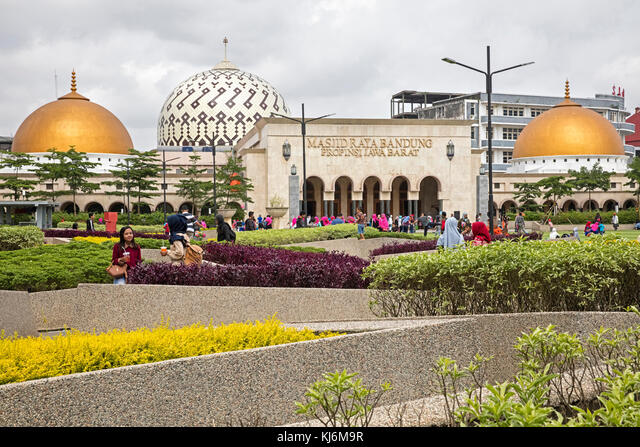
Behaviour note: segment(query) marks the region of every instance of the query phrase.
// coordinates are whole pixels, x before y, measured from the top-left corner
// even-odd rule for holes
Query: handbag
[[[115,279],[120,278],[123,276],[126,277],[127,275],[127,266],[122,266],[115,264],[111,263],[110,267],[105,268],[108,274]]]

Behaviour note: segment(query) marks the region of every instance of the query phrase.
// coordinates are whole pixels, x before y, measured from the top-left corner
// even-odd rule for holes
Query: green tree
[[[64,157],[63,162],[64,168],[62,173],[62,177],[66,183],[72,196],[72,200],[74,205],[74,217],[76,214],[76,197],[79,192],[87,194],[91,193],[100,188],[100,184],[91,182],[87,179],[98,175],[94,172],[91,172],[91,169],[96,167],[99,163],[90,162],[85,152],[76,152],[75,146],[71,145],[69,151],[63,153]]]
[[[201,157],[196,152],[188,158],[191,160],[191,165],[181,173],[187,178],[180,180],[177,186],[177,194],[191,202],[193,206],[193,212],[194,216],[198,217],[200,208],[210,195],[213,188],[213,181],[204,181],[198,180],[207,170],[206,168],[198,169],[197,164]]]
[[[147,151],[138,151],[134,149],[129,149],[129,158],[121,161],[116,165],[116,169],[110,171],[115,180],[102,182],[103,185],[116,187],[116,191],[107,191],[106,194],[126,197],[127,190],[133,191],[133,197],[137,199],[137,205],[134,207],[139,214],[143,203],[143,199],[148,199],[159,194],[155,192],[159,189],[157,179],[161,171],[161,167],[157,160],[158,154],[157,150]]]
[[[543,199],[547,200],[551,198],[553,202],[552,206],[553,214],[557,214],[558,205],[557,202],[561,198],[572,194],[574,187],[573,182],[565,181],[565,176],[551,176],[541,180],[536,183],[537,185],[543,193]]]
[[[232,202],[241,203],[248,202],[253,204],[253,200],[248,196],[248,192],[254,189],[251,180],[244,175],[246,170],[239,162],[237,158],[233,157],[229,157],[224,165],[218,167],[216,173],[217,205],[218,208],[228,208]]]
[[[36,198],[46,200],[51,200],[55,202],[57,197],[61,195],[69,194],[69,191],[62,190],[56,191],[55,187],[58,180],[62,179],[65,168],[65,161],[66,157],[64,152],[58,152],[56,148],[52,148],[47,151],[50,155],[43,156],[48,161],[44,162],[36,163],[36,168],[35,173],[38,178],[40,183],[45,184],[45,189],[47,184],[51,184],[51,190],[38,191],[36,194]]]
[[[634,157],[632,161],[628,166],[628,170],[625,172],[625,176],[629,178],[629,182],[625,183],[624,185],[635,189],[633,192],[636,197],[636,203],[640,205],[640,157]],[[640,220],[640,212],[638,212],[638,205],[636,205],[637,219]]]
[[[517,190],[514,194],[514,199],[518,201],[519,205],[523,208],[528,205],[528,208],[536,208],[532,211],[539,209],[538,205],[533,206],[528,204],[535,203],[535,199],[539,198],[542,194],[540,186],[536,183],[515,183],[514,186]]]
[[[569,175],[574,177],[568,181],[571,182],[576,190],[588,192],[589,202],[589,211],[591,211],[591,192],[597,190],[608,191],[610,188],[610,179],[614,172],[606,172],[597,162],[592,169],[587,169],[585,166],[581,167],[579,171],[573,170],[569,170]]]
[[[6,175],[0,176],[0,180],[4,180],[0,184],[0,188],[12,191],[11,193],[3,194],[4,197],[13,197],[15,201],[19,201],[23,191],[27,197],[30,195],[29,191],[32,191],[39,182],[35,180],[22,179],[19,177],[21,169],[33,165],[33,158],[26,153],[10,152],[3,156],[2,160],[0,160],[0,168],[9,168],[14,171],[14,175]]]

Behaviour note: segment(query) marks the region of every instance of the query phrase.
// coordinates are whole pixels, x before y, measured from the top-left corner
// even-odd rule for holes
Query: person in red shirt
[[[142,261],[141,254],[141,247],[135,242],[133,230],[130,226],[123,226],[120,231],[120,241],[113,246],[112,263],[122,266],[127,265],[127,270],[133,268]],[[114,284],[126,284],[126,273],[123,277],[114,279]]]

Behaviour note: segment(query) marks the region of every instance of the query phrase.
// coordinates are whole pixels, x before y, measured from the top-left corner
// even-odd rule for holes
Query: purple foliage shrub
[[[369,282],[361,277],[362,270],[370,263],[360,258],[336,253],[306,253],[280,249],[224,244],[207,244],[203,259],[223,265],[213,265],[209,264],[184,266],[174,266],[168,263],[140,264],[128,274],[128,284],[151,284],[217,286],[286,287],[315,288],[366,288]]]
[[[420,251],[435,250],[437,245],[437,240],[435,239],[425,241],[402,243],[404,244],[386,244],[376,249],[372,250],[370,256],[372,257],[381,255],[403,253]],[[542,233],[531,232],[525,235],[509,234],[505,235],[501,234],[494,235],[491,240],[495,241],[502,241],[506,240],[511,241],[519,241],[521,237],[525,240],[540,240],[542,237]],[[469,241],[473,240],[473,235],[465,235],[464,237],[465,241]]]
[[[99,237],[119,237],[119,232],[96,231],[90,232],[84,230],[62,229],[50,229],[46,230],[43,230],[45,237],[59,237],[63,238],[84,237],[92,236]],[[162,239],[168,239],[168,235],[162,234],[153,234],[134,232],[134,237],[139,238]]]

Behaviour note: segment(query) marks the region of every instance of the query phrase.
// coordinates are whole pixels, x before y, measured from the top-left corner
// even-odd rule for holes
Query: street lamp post
[[[215,141],[217,137],[214,131],[212,134],[212,138],[211,142],[212,150],[213,174],[213,212],[214,218],[217,214],[217,197],[216,174],[216,143]]]
[[[127,183],[127,225],[130,225],[130,192],[129,173],[129,161],[130,160],[126,159]]]
[[[488,212],[489,216],[490,232],[492,236],[494,233],[493,193],[493,178],[492,163],[493,159],[492,146],[492,125],[491,120],[492,114],[491,105],[492,83],[492,75],[524,66],[533,64],[535,62],[529,62],[516,65],[492,72],[490,69],[490,46],[487,46],[487,67],[486,72],[461,63],[449,58],[443,58],[442,60],[448,63],[459,65],[471,70],[484,74],[486,79],[487,104],[488,112],[488,123],[487,127],[488,147],[487,153],[488,161],[489,185],[489,204]]]
[[[173,158],[169,160],[165,160],[165,150],[162,151],[163,155],[163,161],[162,159],[163,167],[163,183],[162,187],[163,191],[163,204],[164,220],[165,224],[167,220],[166,215],[166,203],[167,205],[166,198],[166,192],[167,188],[166,179],[166,162],[176,160],[180,157]]]
[[[302,103],[302,116],[301,120],[300,120],[283,115],[271,112],[273,116],[274,115],[291,120],[297,122],[301,124],[302,143],[303,151],[303,208],[302,212],[306,214],[308,210],[307,209],[307,204],[306,163],[306,144],[305,140],[306,132],[306,124],[310,122],[314,121],[334,115],[334,113],[325,115],[315,118],[305,120],[304,107],[304,103]]]

